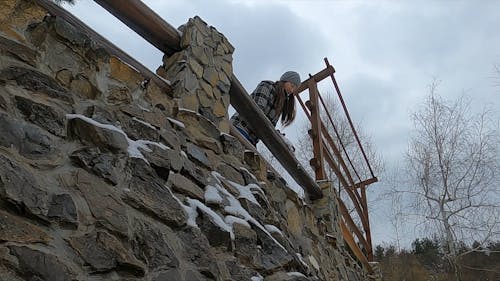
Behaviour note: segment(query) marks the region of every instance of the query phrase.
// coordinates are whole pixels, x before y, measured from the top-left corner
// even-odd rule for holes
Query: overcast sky
[[[305,79],[309,73],[313,74],[324,68],[323,58],[327,57],[336,69],[336,77],[352,117],[372,139],[375,147],[385,160],[388,168],[400,165],[406,148],[411,125],[409,115],[423,99],[427,93],[427,85],[435,78],[441,81],[438,92],[447,99],[453,99],[465,92],[473,98],[473,105],[477,110],[487,104],[498,113],[500,102],[500,78],[496,78],[493,65],[500,62],[500,1],[368,1],[269,1],[194,0],[172,1],[149,0],[144,2],[175,28],[181,25],[191,17],[198,15],[225,35],[235,47],[233,70],[248,92],[252,91],[260,80],[277,80],[284,71],[295,70]],[[93,28],[154,71],[161,63],[162,54],[92,1],[80,0],[73,6],[64,6]],[[395,238],[388,230],[385,206],[375,206],[372,216],[372,232],[374,243],[390,242]],[[286,132],[291,138],[299,125],[299,121]],[[384,178],[380,177],[382,183],[371,185],[370,189],[383,189]],[[322,85],[321,90],[326,91],[331,84]]]

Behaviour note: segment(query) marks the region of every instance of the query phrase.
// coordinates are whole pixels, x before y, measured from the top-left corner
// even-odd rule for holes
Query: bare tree
[[[409,149],[406,156],[408,183],[411,189],[405,190],[412,200],[409,207],[425,218],[426,226],[436,231],[443,240],[445,255],[454,268],[457,280],[460,280],[457,259],[465,253],[459,253],[458,241],[479,241],[484,243],[500,234],[499,159],[499,148],[500,142],[498,122],[491,118],[488,111],[484,110],[479,114],[472,114],[469,100],[463,97],[451,102],[445,100],[436,94],[437,82],[430,84],[429,95],[419,109],[412,115],[414,131],[410,139]]]

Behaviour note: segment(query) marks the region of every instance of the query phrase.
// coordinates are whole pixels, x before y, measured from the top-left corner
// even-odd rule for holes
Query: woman
[[[280,80],[275,82],[269,81],[262,81],[253,92],[251,96],[254,101],[260,108],[275,127],[280,118],[282,126],[287,126],[295,119],[295,100],[293,96],[293,92],[301,84],[300,76],[297,72],[291,71],[287,71],[281,76]],[[236,113],[231,118],[232,123],[240,132],[248,140],[255,146],[259,140],[252,130],[250,128],[249,124]]]

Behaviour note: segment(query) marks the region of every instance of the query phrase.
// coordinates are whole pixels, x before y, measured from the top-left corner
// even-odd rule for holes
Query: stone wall
[[[182,26],[182,51],[164,59],[157,73],[171,81],[174,90],[167,94],[131,67],[109,54],[84,34],[59,18],[50,15],[28,0],[3,0],[0,6],[0,280],[190,280],[366,280],[366,272],[348,254],[338,228],[335,198],[327,197],[317,202],[305,202],[286,186],[282,178],[259,168],[258,156],[250,154],[228,133],[229,86],[233,48],[224,36],[197,17]],[[325,184],[325,194],[333,194]]]

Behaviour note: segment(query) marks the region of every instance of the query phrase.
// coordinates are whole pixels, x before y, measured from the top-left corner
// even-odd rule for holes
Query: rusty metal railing
[[[362,230],[356,225],[351,214],[342,199],[338,197],[339,209],[342,216],[340,224],[344,239],[358,259],[365,265],[369,266],[368,262],[373,260],[370,228],[366,192],[366,186],[377,181],[363,147],[353,124],[334,75],[335,70],[325,57],[326,68],[311,76],[300,85],[296,91],[295,95],[311,124],[311,128],[308,132],[311,138],[313,146],[313,158],[309,161],[317,181],[324,180],[333,180],[327,178],[325,161],[344,189],[354,208],[355,214],[361,222]],[[355,166],[338,131],[329,109],[326,105],[318,89],[318,82],[330,77],[352,132],[355,138],[371,177],[367,179],[362,179]],[[321,118],[321,111],[326,115],[326,119],[332,127],[336,137],[337,145]],[[309,93],[309,100],[304,103],[300,95],[306,89]],[[358,182],[354,180],[352,173],[356,175]],[[346,159],[349,164],[351,169],[347,167]]]

